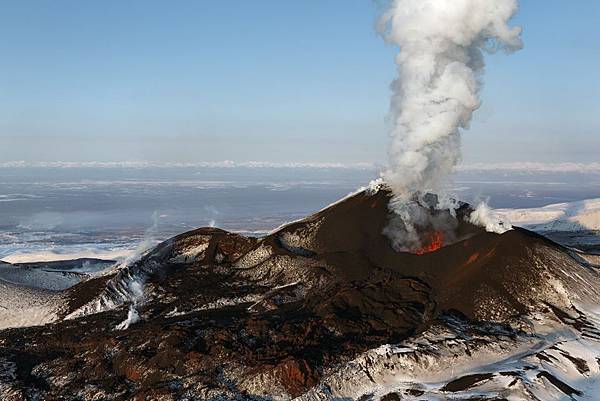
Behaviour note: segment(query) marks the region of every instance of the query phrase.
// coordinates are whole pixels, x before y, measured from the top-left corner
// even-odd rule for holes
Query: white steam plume
[[[115,327],[116,330],[124,330],[128,329],[131,325],[136,323],[140,320],[140,316],[137,310],[138,304],[142,303],[144,298],[144,284],[142,279],[138,278],[129,282],[128,286],[130,301],[127,318]]]
[[[519,27],[510,27],[508,23],[518,8],[517,0],[392,0],[379,21],[380,32],[386,41],[399,46],[400,50],[395,60],[398,67],[398,77],[393,83],[390,115],[391,123],[391,144],[389,152],[389,168],[382,174],[396,196],[396,210],[401,217],[408,233],[415,228],[410,220],[410,207],[402,207],[427,191],[440,192],[442,184],[460,159],[460,130],[468,128],[473,113],[480,105],[479,92],[482,85],[481,79],[484,67],[483,52],[492,53],[501,49],[508,52],[518,49],[522,46]]]
[[[508,222],[504,222],[501,217],[501,216],[494,212],[487,204],[487,202],[480,202],[477,207],[469,216],[469,221],[470,223],[484,227],[488,232],[492,232],[500,234],[512,229],[512,225]]]
[[[472,114],[480,105],[479,93],[484,65],[482,51],[494,52],[501,48],[509,52],[522,46],[519,27],[509,27],[508,22],[517,10],[517,0],[394,0],[380,20],[381,33],[386,40],[400,47],[400,53],[395,57],[398,68],[398,79],[392,84],[393,94],[391,103],[392,133],[389,168],[384,176],[399,197],[409,197],[416,192],[437,189],[440,182],[450,173],[460,158],[460,128],[468,128]]]
[[[159,221],[161,216],[158,211],[155,210],[151,216],[152,224],[149,228],[146,229],[144,234],[142,238],[138,244],[133,254],[132,254],[121,263],[121,265],[126,266],[131,265],[138,260],[148,251],[158,244],[157,238]]]

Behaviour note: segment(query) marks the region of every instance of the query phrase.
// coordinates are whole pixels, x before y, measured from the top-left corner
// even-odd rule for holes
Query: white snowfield
[[[1,261],[14,264],[19,263],[49,262],[88,258],[121,261],[135,255],[135,249],[125,249],[103,250],[91,248],[85,248],[83,249],[75,248],[70,252],[66,253],[62,252],[57,252],[52,250],[42,251],[37,250],[33,251],[25,250],[12,253],[1,258]]]
[[[33,267],[27,266],[13,265],[0,261],[0,330],[13,327],[23,327],[48,324],[59,319],[60,312],[64,309],[67,296],[65,291],[80,282],[109,271],[111,264],[106,265],[85,261],[79,266],[71,266],[61,269],[61,265],[49,265]]]
[[[0,330],[13,327],[22,327],[46,324],[56,320],[59,311],[64,301],[62,294],[54,291],[38,288],[34,288],[6,281],[0,278]]]
[[[600,231],[600,198],[574,202],[553,204],[537,208],[511,209],[496,209],[494,212],[504,220],[509,222],[513,225],[523,227],[537,231],[584,231],[588,230],[595,231]]]

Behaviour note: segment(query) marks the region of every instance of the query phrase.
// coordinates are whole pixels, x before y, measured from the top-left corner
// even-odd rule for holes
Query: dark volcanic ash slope
[[[54,324],[0,331],[0,393],[4,400],[203,400],[252,399],[256,400],[399,399],[558,399],[587,396],[599,377],[596,319],[598,272],[579,263],[565,248],[525,230],[517,229],[498,236],[465,222],[468,207],[463,205],[454,221],[453,242],[434,252],[419,255],[394,251],[382,232],[389,219],[389,193],[381,189],[374,193],[360,192],[304,220],[290,224],[261,239],[248,238],[213,228],[198,229],[164,242],[138,262],[115,273],[84,281],[61,295],[67,300]],[[132,323],[125,331],[115,328],[123,322]]]

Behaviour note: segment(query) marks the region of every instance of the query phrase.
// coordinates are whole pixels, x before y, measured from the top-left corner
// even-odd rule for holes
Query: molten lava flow
[[[444,242],[444,237],[442,231],[433,231],[429,236],[427,243],[422,247],[417,249],[414,253],[420,255],[421,255],[435,251],[442,247]]]

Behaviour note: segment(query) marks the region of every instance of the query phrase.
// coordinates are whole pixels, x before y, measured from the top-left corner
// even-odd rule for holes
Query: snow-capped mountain
[[[511,209],[497,209],[496,212],[504,219],[515,225],[528,228],[537,231],[582,231],[587,230],[600,231],[600,199],[590,199],[581,201],[574,202],[553,204],[537,208]]]

